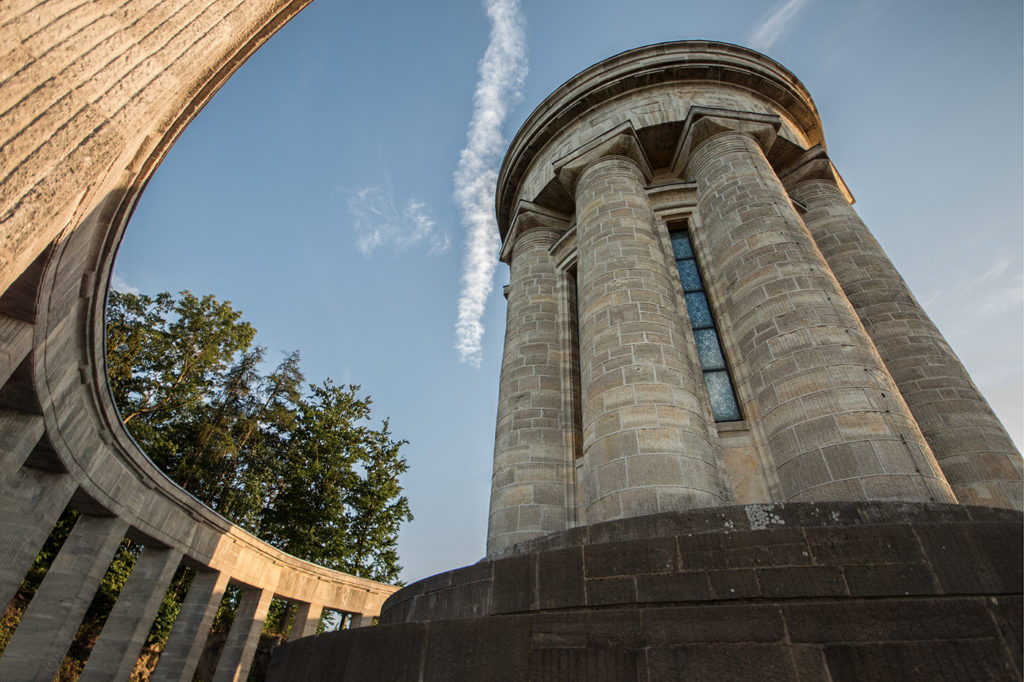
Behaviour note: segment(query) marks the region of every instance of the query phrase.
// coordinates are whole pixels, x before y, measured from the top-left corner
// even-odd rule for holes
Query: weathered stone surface
[[[753,678],[827,680],[888,678],[965,679],[965,671],[977,671],[985,679],[1014,680],[1020,672],[1021,555],[1007,538],[1024,533],[1024,518],[1017,512],[952,505],[870,504],[870,514],[883,520],[869,521],[858,513],[860,503],[797,504],[750,508],[693,511],[615,521],[618,540],[586,539],[579,545],[545,549],[464,568],[405,587],[386,603],[372,640],[357,631],[284,645],[275,652],[270,680],[284,680],[301,671],[302,679],[355,679],[373,675],[371,653],[382,636],[395,647],[387,653],[409,657],[391,679],[560,679],[581,673],[594,680],[652,679],[745,680]],[[942,546],[946,564],[965,563],[952,590],[939,577],[945,571],[927,553]],[[485,584],[497,605],[485,613],[472,613],[456,603],[487,604],[479,589]],[[705,522],[710,518],[753,518],[746,528]],[[568,531],[554,536],[568,543],[579,542],[579,535]],[[405,606],[410,600],[431,606],[411,613]],[[961,555],[963,548],[976,546],[973,554]]]
[[[522,525],[542,517],[523,514],[539,498],[536,484],[518,485],[511,471],[529,467],[536,454],[517,444],[550,442],[542,458],[549,469],[567,473],[564,515],[554,509],[558,494],[545,496],[545,513],[570,527],[672,511],[732,504],[842,500],[964,503],[1024,509],[1023,460],[951,351],[850,205],[852,198],[827,157],[814,104],[803,86],[771,60],[741,47],[694,41],[642,47],[594,65],[564,84],[531,115],[511,144],[498,180],[497,206],[503,256],[513,269],[502,386],[534,374],[527,363],[560,358],[562,381],[550,381],[534,395],[545,399],[545,424],[558,424],[561,435],[521,418],[514,438],[508,437],[509,415],[530,405],[528,396],[501,392],[488,558],[514,553],[513,545],[552,531]],[[572,281],[578,286],[546,286],[543,343],[528,343],[538,329],[519,301],[534,289],[515,283],[534,262],[543,262],[549,282]],[[568,227],[545,252],[519,221],[524,206],[534,214],[564,215]],[[692,245],[697,272],[683,294],[670,235],[683,229]],[[714,411],[705,381],[722,381],[727,370],[737,409]],[[570,313],[554,324],[554,310]]]

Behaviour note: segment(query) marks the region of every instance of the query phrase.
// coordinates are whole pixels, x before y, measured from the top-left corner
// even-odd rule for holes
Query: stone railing
[[[150,462],[122,427],[107,382],[104,355],[103,308],[115,252],[140,192],[177,136],[235,69],[309,0],[254,0],[194,4],[179,0],[137,0],[121,5],[56,0],[48,3],[13,1],[0,8],[3,86],[0,90],[0,173],[0,481],[0,603],[9,603],[62,511],[69,505],[81,513],[0,659],[0,679],[52,679],[122,538],[132,538],[144,548],[87,662],[83,679],[125,679],[134,664],[176,568],[183,563],[197,571],[155,673],[157,679],[191,679],[218,606],[228,584],[243,590],[215,678],[245,680],[272,596],[288,600],[297,608],[292,638],[313,633],[323,607],[349,613],[355,626],[369,622],[396,588],[321,568],[282,553],[229,523],[174,484]]]

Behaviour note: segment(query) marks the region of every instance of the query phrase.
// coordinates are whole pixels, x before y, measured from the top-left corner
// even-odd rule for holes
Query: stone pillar
[[[213,678],[213,682],[244,682],[247,678],[266,618],[266,614],[274,594],[271,590],[248,588],[243,591]]]
[[[76,522],[71,533],[58,553],[39,588],[22,617],[0,660],[0,680],[35,680],[48,682],[55,677],[92,599],[128,526],[123,520],[115,517],[95,517],[82,515]]]
[[[792,196],[807,207],[803,220],[835,276],[853,306],[915,418],[960,503],[1021,509],[1024,498],[1021,482],[1022,459],[1009,436],[953,352],[837,184],[837,174],[820,146],[810,151],[783,179]]]
[[[128,680],[182,556],[181,550],[152,546],[143,547],[127,582],[122,589],[80,676],[80,682],[116,680]]]
[[[0,408],[0,481],[6,481],[20,469],[33,449],[42,437],[45,429],[43,416],[22,413]]]
[[[956,502],[930,450],[877,353],[762,151],[772,145],[779,122],[776,116],[727,112],[708,115],[695,106],[689,114],[675,165],[698,184],[699,240],[706,252],[703,259],[726,294],[725,306],[741,362],[745,363],[785,501],[846,500],[891,500]]]
[[[156,682],[188,682],[193,676],[209,634],[213,621],[229,580],[229,575],[217,571],[197,571],[184,601],[169,638],[161,654],[152,678]]]
[[[488,557],[499,556],[514,543],[565,529],[571,503],[570,487],[573,465],[562,407],[562,365],[570,352],[560,334],[560,307],[556,296],[559,274],[548,250],[567,228],[567,222],[540,209],[520,208],[503,251],[510,268],[506,333],[500,383],[487,548]]]
[[[675,274],[671,271],[644,186],[650,171],[631,127],[625,125],[610,132],[556,163],[559,178],[575,197],[578,253],[577,266],[583,442],[583,486],[588,524],[660,512],[724,504],[714,453],[709,437],[709,413],[701,398],[703,391],[701,375],[685,349],[692,339],[688,326],[678,313]]]
[[[15,594],[77,486],[71,476],[28,469],[22,469],[0,481],[0,604],[8,604]]]
[[[352,614],[352,616],[349,628],[350,629],[372,626],[374,618],[377,617],[373,614]]]
[[[289,636],[289,641],[302,637],[315,635],[319,624],[323,609],[322,604],[312,604],[299,602],[297,605],[295,618]]]

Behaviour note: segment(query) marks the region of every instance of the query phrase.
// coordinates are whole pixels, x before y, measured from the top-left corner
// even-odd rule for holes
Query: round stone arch
[[[4,87],[0,94],[0,173],[0,477],[0,601],[7,604],[61,511],[68,502],[116,538],[126,534],[212,576],[213,595],[230,581],[254,593],[253,618],[242,619],[234,652],[222,664],[247,668],[251,655],[249,624],[262,620],[257,612],[273,594],[304,604],[311,623],[322,606],[367,617],[375,615],[393,587],[323,569],[280,552],[218,516],[171,481],[151,463],[122,426],[107,382],[104,346],[104,305],[115,253],[142,190],[184,128],[246,59],[312,0],[226,0],[194,4],[181,0],[139,0],[124,4],[62,0],[40,3],[18,0],[0,9],[0,41],[10,49],[0,59]],[[52,648],[58,666],[68,642],[16,639],[0,661],[0,677],[36,677]],[[194,663],[183,653],[181,674]],[[109,648],[124,651],[127,642],[117,641]],[[184,652],[195,650],[194,641],[183,641]],[[68,624],[71,637],[78,621]]]

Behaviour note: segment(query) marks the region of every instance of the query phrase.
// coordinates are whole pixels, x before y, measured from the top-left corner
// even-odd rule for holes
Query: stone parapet
[[[377,628],[287,644],[275,652],[267,679],[358,679],[384,664],[388,680],[494,679],[570,679],[583,674],[594,680],[694,679],[699,680],[796,679],[1018,679],[1021,673],[1022,515],[1014,511],[956,505],[877,503],[798,503],[715,508],[619,520],[564,532],[516,549],[523,553],[434,576],[404,588],[389,599]],[[366,650],[391,652],[386,662],[366,656]]]
[[[713,602],[772,598],[785,595],[779,581],[792,580],[789,590],[812,590],[814,596],[847,597],[897,597],[909,595],[1015,594],[1020,590],[1022,517],[1015,511],[955,505],[875,502],[871,503],[795,503],[708,508],[599,523],[517,545],[512,556],[451,571],[408,585],[388,599],[381,612],[381,624],[455,619],[526,612],[634,605],[650,607],[681,602]],[[977,572],[973,585],[964,584],[964,573]]]

